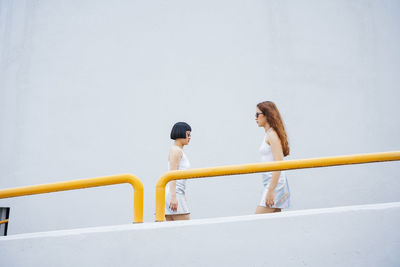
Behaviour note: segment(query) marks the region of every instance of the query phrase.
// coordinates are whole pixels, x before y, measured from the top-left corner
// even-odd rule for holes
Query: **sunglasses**
[[[261,112],[257,112],[256,111],[255,116],[257,119],[259,115],[264,114]]]

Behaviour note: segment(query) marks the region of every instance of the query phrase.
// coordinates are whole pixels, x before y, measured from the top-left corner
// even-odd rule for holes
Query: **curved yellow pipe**
[[[137,223],[143,222],[143,185],[141,181],[135,176],[131,174],[122,174],[118,175],[114,175],[101,177],[81,179],[69,181],[60,182],[45,184],[21,187],[0,190],[0,199],[5,198],[17,197],[21,196],[39,194],[62,191],[71,190],[94,187],[118,184],[127,183],[131,184],[134,190],[134,222]]]
[[[197,178],[230,175],[264,172],[284,170],[323,167],[354,164],[357,164],[388,161],[395,161],[400,160],[400,151],[394,151],[392,152],[387,152],[367,154],[362,154],[330,157],[306,159],[296,160],[278,161],[263,163],[244,164],[240,165],[224,166],[196,169],[172,171],[166,173],[160,177],[156,185],[156,221],[165,221],[165,187],[168,182],[173,180]]]

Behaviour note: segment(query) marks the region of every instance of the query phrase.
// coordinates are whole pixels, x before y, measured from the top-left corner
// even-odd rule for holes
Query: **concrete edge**
[[[273,219],[296,217],[314,215],[327,214],[342,213],[367,210],[383,210],[396,208],[400,208],[400,202],[388,202],[390,203],[372,204],[336,207],[330,208],[324,208],[289,211],[279,213],[255,215],[256,214],[249,215],[225,217],[199,219],[195,219],[187,221],[159,222],[155,222],[135,224],[129,224],[109,226],[105,226],[73,229],[31,233],[11,235],[10,236],[0,237],[0,242],[4,241],[13,240],[65,236],[86,234],[93,233],[98,233],[122,231],[133,230],[158,229],[165,228],[170,228],[186,226],[201,225],[227,223],[245,221],[254,221],[268,219],[275,220]]]

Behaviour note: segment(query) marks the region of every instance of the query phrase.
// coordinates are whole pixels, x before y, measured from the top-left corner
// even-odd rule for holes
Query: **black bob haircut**
[[[175,123],[171,131],[170,138],[174,140],[175,140],[179,138],[186,138],[186,132],[188,131],[192,131],[190,125],[184,122],[178,122],[176,123]]]

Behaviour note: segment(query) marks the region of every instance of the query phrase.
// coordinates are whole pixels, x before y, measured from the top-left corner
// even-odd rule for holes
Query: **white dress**
[[[274,201],[275,205],[271,208],[288,208],[290,204],[290,193],[288,184],[285,171],[281,171],[279,179],[277,184],[274,190]],[[269,129],[264,137],[259,150],[261,155],[261,162],[269,162],[274,161],[271,146],[266,143],[266,140],[270,131]],[[262,174],[262,180],[264,187],[264,189],[259,205],[266,207],[266,198],[272,177],[272,172],[266,172]]]
[[[165,215],[166,215],[189,214],[190,212],[188,208],[187,202],[185,194],[186,186],[186,179],[182,179],[184,180],[176,180],[176,195],[178,203],[177,211],[173,211],[169,208],[171,197],[169,183],[168,183],[166,187],[165,210]],[[182,157],[180,161],[178,166],[178,170],[184,170],[190,168],[190,163],[186,155],[182,149]],[[169,163],[168,165],[168,171],[169,169]]]

